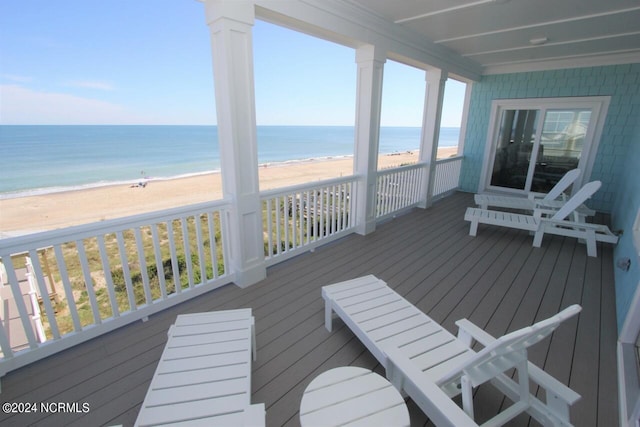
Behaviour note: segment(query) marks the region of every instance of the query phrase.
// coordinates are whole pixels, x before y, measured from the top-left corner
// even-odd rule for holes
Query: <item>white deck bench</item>
[[[265,426],[265,404],[251,404],[251,359],[256,357],[254,321],[250,308],[202,313],[179,315],[168,333],[169,337],[136,421],[136,427],[171,424],[219,426]]]

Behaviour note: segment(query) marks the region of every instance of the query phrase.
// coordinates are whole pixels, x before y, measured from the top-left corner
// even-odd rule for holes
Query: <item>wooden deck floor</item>
[[[532,247],[532,237],[525,232],[481,225],[477,237],[468,237],[468,223],[462,220],[465,208],[473,203],[471,194],[456,194],[425,210],[417,210],[379,226],[376,232],[366,236],[353,235],[270,268],[266,280],[244,290],[231,284],[151,317],[148,321],[133,324],[6,375],[2,380],[1,402],[87,403],[89,410],[70,413],[0,414],[1,425],[133,425],[166,339],[166,331],[178,313],[251,307],[256,318],[258,359],[253,366],[253,401],[266,403],[268,426],[298,426],[298,409],[303,390],[316,375],[335,366],[356,365],[383,372],[377,362],[338,319],[331,334],[324,329],[321,286],[367,274],[375,274],[454,333],[454,321],[465,316],[496,336],[539,320],[574,302],[584,306],[579,318],[570,321],[530,352],[530,359],[584,396],[572,411],[572,421],[578,426],[617,426],[617,396],[615,352],[616,333],[612,253],[610,246],[598,245],[599,258],[587,258],[585,247],[570,238],[546,237],[540,250]],[[476,396],[476,410],[480,418],[496,412],[503,402],[490,388],[480,388]],[[409,401],[413,425],[429,425],[425,416]],[[521,417],[513,425],[528,425],[528,419]]]

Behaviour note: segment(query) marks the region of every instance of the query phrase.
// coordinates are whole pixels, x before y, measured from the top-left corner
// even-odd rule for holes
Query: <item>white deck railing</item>
[[[398,212],[418,205],[424,198],[423,182],[427,169],[426,164],[416,164],[378,171],[377,182],[376,210],[375,216],[378,220],[393,215]]]
[[[234,273],[228,269],[226,212],[230,204],[224,201],[216,201],[63,229],[0,240],[0,265],[6,286],[0,285],[3,299],[0,309],[0,375],[134,321],[233,281]],[[260,196],[263,211],[265,263],[271,265],[356,231],[357,175],[262,192]],[[426,165],[416,164],[378,172],[375,214],[378,220],[423,203]],[[457,188],[462,157],[437,161],[433,195],[438,199]]]
[[[261,192],[265,241],[265,259],[268,266],[302,252],[354,231],[354,208],[356,176],[334,179],[280,189]]]
[[[226,267],[226,226],[223,215],[228,205],[223,201],[217,201],[47,232],[0,240],[0,258],[5,268],[13,302],[5,297],[0,330],[0,375],[31,362],[139,319],[232,281],[233,276]],[[24,277],[35,282],[40,307],[25,304],[25,286],[18,280]],[[16,340],[22,340],[23,350],[16,351]],[[45,334],[44,340],[36,319],[42,322]],[[30,293],[26,301],[34,301]]]
[[[463,157],[461,156],[458,156],[436,161],[436,168],[432,195],[433,199],[438,199],[444,197],[459,187],[459,181]]]

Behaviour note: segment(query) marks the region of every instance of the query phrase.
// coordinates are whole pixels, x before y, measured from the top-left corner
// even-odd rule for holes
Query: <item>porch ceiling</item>
[[[400,2],[391,2],[387,0],[345,0],[409,30],[419,33],[436,44],[443,46],[485,67],[485,73],[491,73],[582,65],[597,65],[636,62],[640,60],[640,5],[637,0],[541,0],[533,1],[511,0],[408,0]]]

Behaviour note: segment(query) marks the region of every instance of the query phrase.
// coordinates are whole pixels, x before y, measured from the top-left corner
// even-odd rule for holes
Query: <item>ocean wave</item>
[[[136,185],[141,181],[174,179],[215,172],[220,168],[216,126],[2,126],[0,137],[4,150],[0,160],[0,170],[9,171],[0,177],[0,199],[24,197],[116,185]],[[260,149],[257,154],[260,167],[284,166],[324,160],[353,158],[354,146],[354,127],[319,127],[257,126]],[[381,155],[405,152],[419,147],[420,128],[383,128],[380,135],[379,150]],[[456,143],[459,130],[455,129],[448,133],[442,128],[440,136],[440,146],[449,145],[449,141]],[[175,141],[180,141],[178,150]]]
[[[211,174],[221,172],[218,170],[211,170],[202,172],[188,173],[164,177],[156,177],[146,176],[142,178],[126,180],[100,181],[74,185],[68,186],[56,186],[12,191],[0,193],[0,200],[45,195],[73,191],[83,190],[113,186],[119,186],[123,185],[130,186],[136,186],[145,183],[151,183],[155,181],[163,181]]]
[[[141,178],[122,180],[114,180],[108,181],[104,180],[67,186],[54,186],[3,192],[0,193],[0,200],[44,195],[65,192],[121,185],[134,186],[149,183],[156,181],[164,181],[206,175],[216,173],[220,173],[220,169],[212,170],[166,176],[146,176]],[[258,167],[276,167],[294,165],[311,162],[319,162],[346,159],[353,158],[354,154],[346,154],[344,155],[338,155],[311,157],[306,158],[277,161],[277,160],[259,163]],[[408,151],[395,151],[391,152],[381,152],[380,155],[394,155],[406,153]],[[408,150],[413,153],[418,153],[420,150]]]
[[[134,186],[150,183],[157,181],[165,181],[206,175],[216,173],[220,173],[220,168],[212,170],[166,176],[147,176],[140,178],[123,180],[99,181],[67,186],[54,186],[4,192],[0,193],[0,200],[12,199],[16,198],[36,196],[65,192],[91,189],[112,186],[121,186],[119,185]],[[259,163],[259,167],[274,167],[292,165],[308,162],[334,160],[348,158],[352,158],[354,155],[335,155],[337,156],[314,157],[309,158]]]

